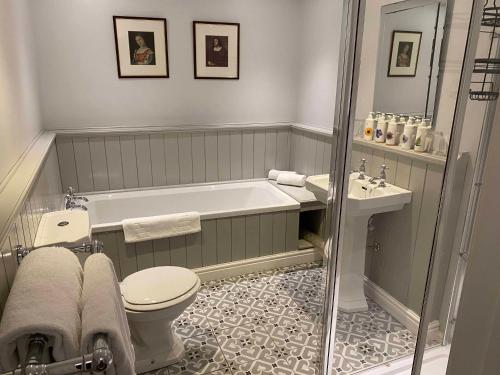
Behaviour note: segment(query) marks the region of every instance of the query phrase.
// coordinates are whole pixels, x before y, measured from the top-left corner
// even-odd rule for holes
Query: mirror
[[[379,34],[373,110],[388,113],[401,113],[418,116],[427,117],[433,116],[439,71],[439,59],[446,9],[445,2],[437,0],[409,0],[381,6]]]

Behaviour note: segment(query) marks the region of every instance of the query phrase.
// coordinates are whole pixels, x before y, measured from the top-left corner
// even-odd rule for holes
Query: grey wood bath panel
[[[136,149],[137,161],[138,183],[139,187],[149,187],[153,186],[152,170],[151,147],[150,142],[149,135],[137,135],[134,140]]]
[[[135,249],[137,260],[137,267],[139,271],[142,270],[153,267],[155,265],[154,258],[153,241],[144,241],[142,242],[137,242],[135,245]]]
[[[167,266],[171,265],[170,252],[170,242],[168,238],[164,238],[166,239],[161,239],[153,240],[154,262],[155,266]]]
[[[186,246],[187,268],[198,268],[203,266],[202,261],[202,236],[201,232],[193,234],[186,236]]]
[[[57,137],[56,140],[58,158],[63,189],[66,191],[69,186],[71,186],[79,192],[78,178],[76,173],[77,167],[75,161],[74,151],[73,144],[73,139],[65,137]]]
[[[218,139],[216,132],[205,132],[205,145],[206,167],[206,182],[213,182],[218,181]]]
[[[167,184],[172,185],[179,184],[180,180],[179,154],[178,133],[170,133],[165,135],[165,142],[166,166]]]
[[[247,259],[259,257],[260,253],[260,221],[259,219],[260,215],[250,215],[245,217],[245,256]]]
[[[254,177],[254,131],[243,131],[242,134],[242,178],[246,179],[250,179]]]
[[[193,183],[201,183],[206,181],[205,162],[206,158],[205,153],[205,132],[196,132],[192,134],[192,149],[193,157],[192,155],[193,169]]]
[[[111,190],[123,189],[124,187],[123,168],[121,154],[121,149],[120,140],[118,136],[106,136],[104,140],[106,152],[107,169],[109,174],[109,186]]]
[[[259,232],[260,236],[260,246],[259,244],[260,252],[260,256],[263,256],[272,254],[273,244],[273,213],[260,214],[260,228]]]
[[[138,178],[136,149],[134,136],[120,136],[120,146],[122,162],[124,182],[124,188],[137,188],[139,185]]]
[[[217,263],[225,263],[231,261],[231,218],[224,218],[222,219],[217,219]]]
[[[135,272],[138,270],[136,253],[135,250],[135,244],[126,244],[124,240],[124,236],[122,231],[115,231],[116,240],[118,253],[119,255],[120,267],[122,279]]]
[[[245,216],[231,218],[231,260],[233,261],[242,260],[246,258],[246,223]]]
[[[217,219],[211,220],[204,220],[201,222],[202,230],[202,262],[203,266],[207,266],[217,264]]]
[[[92,173],[94,184],[94,189],[97,191],[104,191],[110,189],[109,182],[109,173],[107,167],[105,146],[103,137],[90,137],[89,140],[89,149],[91,160]]]
[[[254,133],[254,155],[253,159],[254,173],[254,178],[262,178],[266,177],[265,168],[265,149],[266,145],[265,136],[266,135],[264,130],[256,130]]]
[[[229,132],[225,131],[222,131],[217,133],[218,151],[218,181],[226,181],[231,179],[230,174],[230,139]]]
[[[237,180],[242,179],[242,156],[243,152],[242,143],[242,131],[231,131],[230,134],[230,180]]]
[[[170,238],[170,253],[172,266],[187,267],[186,241],[186,236],[178,236]]]
[[[285,245],[286,251],[293,251],[298,249],[299,231],[299,219],[300,211],[286,211],[286,236]]]
[[[272,229],[273,231],[273,243],[272,250],[273,254],[285,252],[286,248],[286,212],[272,213],[273,223]]]
[[[167,185],[166,166],[166,159],[164,141],[164,136],[161,134],[150,134],[151,160],[152,182],[152,186],[163,186]]]
[[[190,133],[181,133],[178,135],[179,155],[179,164],[180,184],[188,184],[193,182],[193,166],[192,141]]]

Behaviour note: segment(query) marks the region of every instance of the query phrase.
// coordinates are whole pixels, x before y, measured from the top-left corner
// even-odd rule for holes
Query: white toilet
[[[130,275],[124,279],[120,286],[124,304],[130,328],[136,356],[136,370],[138,374],[167,366],[180,360],[184,353],[184,347],[181,339],[172,329],[172,322],[183,313],[186,308],[194,302],[201,283],[199,277],[192,271],[185,268],[168,266],[145,269]]]

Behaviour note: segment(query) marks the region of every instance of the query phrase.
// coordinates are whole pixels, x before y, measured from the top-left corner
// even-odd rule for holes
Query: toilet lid
[[[167,266],[162,267],[154,267],[137,272],[125,278],[121,284],[121,293],[126,302],[136,305],[148,305],[162,303],[178,298],[190,291],[197,283],[198,277],[195,273],[188,269],[179,267]]]

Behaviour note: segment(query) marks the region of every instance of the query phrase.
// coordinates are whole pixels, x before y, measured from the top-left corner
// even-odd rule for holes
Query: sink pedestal
[[[342,256],[341,261],[339,310],[346,312],[360,312],[368,310],[368,306],[364,292],[364,281],[363,277],[365,268],[366,244],[368,228],[368,221],[371,216],[353,216],[348,213],[346,217],[346,223],[344,231]]]

